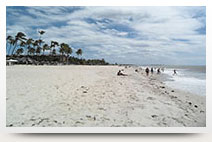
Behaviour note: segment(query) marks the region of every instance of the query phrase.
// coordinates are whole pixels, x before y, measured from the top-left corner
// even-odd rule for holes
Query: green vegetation
[[[73,51],[72,49],[68,44],[64,43],[60,43],[56,41],[51,41],[50,45],[42,40],[42,35],[44,35],[45,31],[40,30],[42,31],[38,31],[39,35],[40,35],[38,39],[27,38],[25,34],[22,32],[18,32],[14,37],[10,35],[6,37],[7,43],[7,59],[14,59],[18,60],[18,64],[32,64],[41,65],[48,64],[52,65],[63,64],[68,64],[89,65],[106,65],[110,64],[106,62],[105,61],[104,59],[98,60],[100,59],[90,59],[86,60],[86,59],[79,58],[80,55],[81,57],[83,53],[82,49],[78,49],[76,52],[78,58],[70,55],[74,52]]]

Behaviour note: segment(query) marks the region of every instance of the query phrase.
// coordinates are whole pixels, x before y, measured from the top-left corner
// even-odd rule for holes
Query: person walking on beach
[[[154,70],[153,71],[153,66],[151,69],[151,73],[153,74]]]
[[[145,70],[147,77],[149,74],[149,69],[148,66]]]

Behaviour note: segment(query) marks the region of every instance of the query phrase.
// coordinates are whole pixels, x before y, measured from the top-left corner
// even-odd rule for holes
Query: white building
[[[6,60],[6,65],[10,65],[9,66],[14,64],[15,63],[19,62],[17,60],[9,59],[11,60]]]

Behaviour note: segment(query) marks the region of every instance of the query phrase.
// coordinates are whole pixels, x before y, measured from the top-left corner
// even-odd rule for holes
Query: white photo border
[[[149,1],[141,0],[105,0],[1,0],[0,3],[0,65],[0,125],[0,131],[11,133],[205,133],[211,131],[212,126],[211,122],[212,118],[212,110],[211,112],[212,104],[212,88],[210,87],[212,82],[212,74],[208,74],[212,72],[212,64],[209,62],[212,61],[212,57],[210,55],[212,49],[210,48],[212,39],[212,28],[208,25],[212,25],[212,20],[211,22],[212,14],[212,6],[210,0],[166,0],[147,0]],[[5,62],[6,58],[6,12],[6,6],[206,6],[206,69],[206,117],[206,127],[6,127],[6,66]]]

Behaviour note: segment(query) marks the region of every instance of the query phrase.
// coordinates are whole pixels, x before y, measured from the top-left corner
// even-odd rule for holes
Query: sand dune
[[[206,127],[205,97],[195,95],[175,89],[169,88],[163,83],[159,81],[157,75],[147,77],[142,71],[137,73],[132,68],[124,69],[124,67],[112,66],[76,66],[7,66],[7,107],[6,122],[8,127],[41,127],[73,127],[81,126],[85,127],[89,126],[100,127],[172,127],[184,126],[189,127]],[[123,69],[129,76],[117,76],[116,74],[119,69]]]

